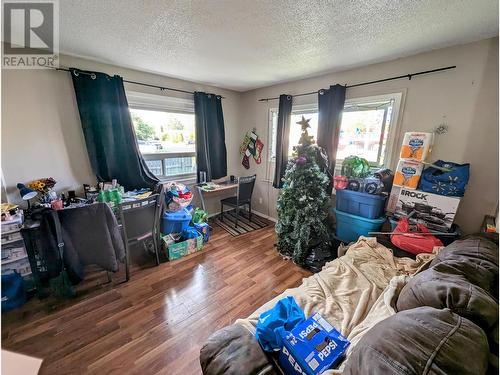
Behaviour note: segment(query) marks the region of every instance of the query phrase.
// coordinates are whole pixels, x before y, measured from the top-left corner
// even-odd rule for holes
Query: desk
[[[206,211],[206,208],[204,200],[204,194],[210,194],[229,190],[238,188],[238,182],[236,181],[233,182],[229,181],[225,181],[218,183],[211,183],[197,184],[196,186],[198,190],[202,207],[203,210]],[[213,189],[208,190],[203,188],[207,186],[213,186]]]

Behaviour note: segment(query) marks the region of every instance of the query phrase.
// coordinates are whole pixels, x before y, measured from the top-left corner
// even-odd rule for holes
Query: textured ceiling
[[[366,0],[362,1],[342,0],[259,0],[180,0],[176,1],[128,0],[60,0],[60,34],[61,52],[137,69],[241,91],[305,77],[410,55],[423,51],[467,42],[498,35],[498,0],[397,0]]]

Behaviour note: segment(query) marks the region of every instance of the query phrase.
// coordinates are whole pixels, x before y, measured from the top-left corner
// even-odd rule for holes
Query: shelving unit
[[[35,290],[35,285],[30,261],[21,232],[23,224],[23,217],[22,213],[17,213],[12,220],[1,222],[2,231],[1,236],[1,243],[2,247],[1,254],[1,273],[4,274],[13,272],[17,272],[23,277],[25,284],[25,289],[29,292]]]

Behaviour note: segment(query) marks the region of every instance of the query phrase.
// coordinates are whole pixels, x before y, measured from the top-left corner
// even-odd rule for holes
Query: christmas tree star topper
[[[307,119],[307,121],[303,115],[301,121],[298,121],[297,124],[301,125],[303,131],[310,127],[309,121],[312,119]]]

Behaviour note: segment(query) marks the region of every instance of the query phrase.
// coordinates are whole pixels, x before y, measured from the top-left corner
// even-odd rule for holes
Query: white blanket
[[[259,315],[263,312],[273,307],[278,300],[287,296],[293,296],[308,318],[317,311],[343,335],[351,341],[346,358],[366,331],[380,321],[394,314],[394,303],[399,292],[406,282],[408,276],[413,274],[435,257],[437,251],[432,254],[418,254],[416,260],[394,257],[391,250],[377,243],[375,238],[360,237],[358,241],[349,247],[345,255],[325,265],[321,272],[304,279],[299,287],[287,290],[262,306],[246,319],[241,319],[235,322],[244,326],[254,334]],[[328,371],[332,373],[341,373],[342,365],[338,370]]]

